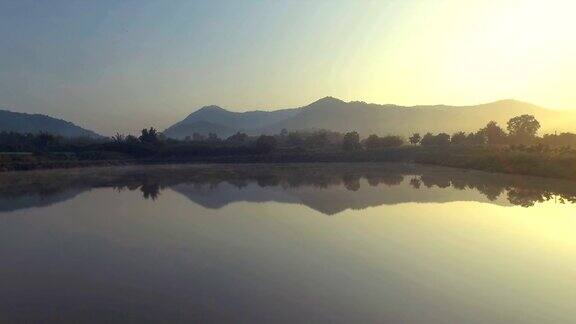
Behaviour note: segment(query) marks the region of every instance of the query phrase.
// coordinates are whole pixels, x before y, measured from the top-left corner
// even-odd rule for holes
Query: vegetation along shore
[[[537,135],[541,125],[532,115],[522,115],[509,120],[505,129],[492,121],[476,132],[471,132],[413,134],[407,138],[395,135],[379,136],[374,134],[362,139],[356,131],[342,133],[325,130],[297,131],[282,130],[279,134],[252,136],[240,132],[222,139],[213,133],[205,134],[196,133],[182,140],[167,138],[153,128],[143,129],[139,136],[117,134],[110,138],[66,138],[47,133],[27,134],[8,132],[0,132],[0,170],[6,171],[93,166],[165,163],[249,163],[338,162],[408,162],[507,173],[571,179],[576,181],[576,134],[569,133]]]

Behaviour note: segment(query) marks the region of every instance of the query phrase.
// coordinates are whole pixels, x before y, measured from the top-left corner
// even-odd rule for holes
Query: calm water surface
[[[0,174],[0,322],[141,322],[394,323],[574,323],[576,319],[576,204],[576,185],[571,182],[439,168],[389,164],[319,165],[158,166]]]

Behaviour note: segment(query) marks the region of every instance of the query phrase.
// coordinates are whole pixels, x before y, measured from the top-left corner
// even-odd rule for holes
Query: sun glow
[[[522,99],[553,108],[576,108],[576,92],[572,89],[576,81],[576,21],[572,16],[576,9],[576,2],[560,0],[542,1],[520,0],[486,1],[467,0],[463,1],[433,1],[415,5],[406,13],[394,40],[381,47],[380,53],[390,53],[385,58],[372,60],[379,64],[367,64],[372,72],[371,84],[372,100],[376,102],[391,102],[408,104],[437,103],[468,104],[508,98]],[[352,96],[363,97],[368,82],[360,82],[352,92]],[[396,45],[390,49],[389,43]],[[445,98],[451,98],[447,103]]]

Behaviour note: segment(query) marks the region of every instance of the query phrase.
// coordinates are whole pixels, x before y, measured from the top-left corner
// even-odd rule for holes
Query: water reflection
[[[0,323],[150,323],[571,323],[575,317],[576,222],[573,206],[541,202],[554,199],[560,202],[573,202],[572,182],[401,164],[330,164],[326,165],[156,166],[0,174],[0,209],[0,220]]]
[[[327,164],[295,165],[216,165],[204,166],[198,165],[127,167],[17,173],[7,173],[0,175],[0,211],[11,211],[24,208],[46,206],[73,198],[82,192],[93,188],[112,187],[119,191],[141,191],[143,198],[152,200],[161,199],[162,191],[170,189],[207,208],[219,208],[238,201],[260,202],[269,201],[302,204],[328,215],[335,214],[347,209],[361,209],[374,206],[413,202],[478,201],[501,205],[516,205],[526,207],[553,199],[560,203],[574,203],[576,199],[576,187],[569,181],[512,175],[491,174],[483,172],[401,164]]]

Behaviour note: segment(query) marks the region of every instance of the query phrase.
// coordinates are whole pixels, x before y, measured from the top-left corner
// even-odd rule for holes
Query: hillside
[[[274,111],[253,111],[241,113],[236,112],[232,112],[217,106],[206,106],[191,114],[183,120],[167,128],[164,132],[167,137],[183,139],[187,136],[192,136],[194,132],[206,135],[209,133],[215,133],[221,136],[228,136],[240,131],[251,132],[254,130],[263,129],[272,125],[280,122],[296,115],[300,111],[297,109],[286,109]]]
[[[183,138],[195,132],[203,134],[214,132],[223,137],[241,131],[253,135],[279,133],[283,128],[290,131],[299,130],[325,129],[343,132],[355,130],[366,136],[370,134],[394,134],[407,135],[413,132],[439,132],[474,131],[484,126],[490,120],[496,121],[504,127],[510,118],[523,114],[534,114],[542,125],[541,132],[568,131],[576,131],[576,114],[572,112],[550,110],[524,102],[513,100],[505,100],[473,106],[447,106],[443,105],[402,107],[404,106],[370,104],[362,102],[347,102],[331,97],[326,97],[301,108],[270,111],[233,112],[216,106],[205,107],[191,114],[185,119],[167,129],[165,133],[168,137]]]
[[[43,132],[60,135],[66,137],[87,137],[94,138],[101,137],[100,135],[92,131],[80,127],[70,122],[63,120],[50,117],[45,115],[37,114],[30,114],[13,112],[6,110],[0,110],[0,131],[24,133],[39,133]]]

